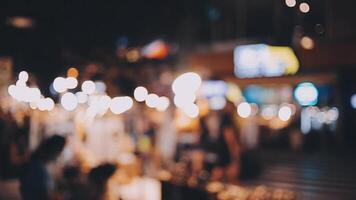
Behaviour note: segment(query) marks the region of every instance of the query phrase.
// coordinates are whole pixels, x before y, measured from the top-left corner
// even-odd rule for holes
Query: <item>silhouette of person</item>
[[[46,168],[46,166],[50,161],[54,161],[61,153],[65,145],[65,138],[61,136],[56,135],[44,140],[34,152],[31,156],[30,160],[24,167],[23,173],[20,178],[20,189],[21,195],[23,200],[45,200],[52,199],[53,191],[54,187],[54,183],[53,179]]]

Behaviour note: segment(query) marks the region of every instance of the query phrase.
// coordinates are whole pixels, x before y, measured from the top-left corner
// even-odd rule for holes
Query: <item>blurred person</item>
[[[59,156],[64,148],[66,141],[64,137],[56,135],[51,137],[44,140],[35,151],[31,156],[30,160],[24,167],[24,169],[20,179],[20,189],[21,195],[23,200],[41,200],[56,199],[57,197],[54,192],[54,181],[52,177],[49,173],[46,167],[50,162],[56,160]]]
[[[211,172],[211,180],[216,181],[221,180],[224,176],[232,182],[237,181],[239,164],[238,140],[235,126],[231,117],[228,112],[223,112],[211,111],[207,116],[203,117],[200,122],[201,132],[200,142],[202,149],[205,153],[205,161],[207,170]]]
[[[21,170],[23,164],[28,161],[29,154],[27,142],[28,144],[29,123],[28,125],[29,117],[25,116],[21,123],[16,123],[15,119],[10,115],[6,115],[6,120],[5,118],[0,121],[6,125],[4,126],[0,125],[3,129],[2,142],[2,167],[1,165],[2,171],[2,177],[6,179],[17,178]]]
[[[113,199],[110,194],[110,192],[108,188],[108,184],[109,180],[114,174],[116,171],[116,166],[112,164],[102,164],[98,166],[93,168],[92,168],[88,174],[86,183],[85,183],[78,187],[72,189],[70,197],[67,199],[74,200],[80,199],[87,200],[108,200]]]
[[[167,111],[163,113],[164,115],[164,119],[162,123],[157,132],[157,136],[156,148],[159,155],[160,161],[161,166],[165,166],[170,165],[173,163],[175,152],[176,154],[177,138],[177,134],[174,122],[174,116],[173,109],[168,109]]]

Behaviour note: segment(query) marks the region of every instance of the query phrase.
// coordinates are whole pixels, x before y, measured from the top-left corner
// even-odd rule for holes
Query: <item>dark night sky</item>
[[[63,0],[57,1],[39,0],[35,1],[25,0],[4,0],[0,2],[0,55],[8,55],[13,57],[15,62],[15,70],[19,70],[19,66],[23,69],[27,69],[37,74],[48,75],[44,79],[49,79],[61,71],[67,63],[68,59],[63,59],[63,54],[69,53],[72,57],[91,58],[96,49],[105,49],[105,53],[113,53],[115,46],[115,41],[121,36],[127,36],[132,41],[131,45],[141,45],[157,37],[164,37],[171,40],[175,40],[178,32],[178,28],[185,17],[200,18],[202,7],[202,2],[196,1],[190,1],[140,0],[97,1],[89,0]],[[6,20],[12,16],[27,16],[33,18],[36,23],[34,27],[29,29],[16,29],[11,27],[6,24]]]
[[[104,49],[106,54],[113,54],[116,40],[121,36],[128,36],[134,46],[144,44],[158,37],[163,37],[169,40],[178,42],[187,35],[197,42],[209,42],[209,27],[212,23],[208,17],[210,8],[217,9],[221,17],[215,23],[225,24],[228,28],[233,21],[226,25],[226,18],[233,16],[236,11],[226,5],[237,3],[233,0],[220,1],[216,0],[119,0],[114,1],[82,0],[59,0],[55,1],[43,0],[0,0],[0,55],[9,55],[14,57],[15,63],[15,71],[17,66],[27,66],[30,71],[37,73],[46,74],[48,79],[59,73],[71,61],[64,55],[69,55],[84,58],[92,58],[97,49]],[[306,17],[294,14],[292,9],[286,8],[283,1],[267,0],[273,3],[257,0],[247,0],[246,9],[247,20],[245,36],[249,37],[266,38],[284,42],[290,40],[293,28],[297,24],[301,24],[313,32],[315,23],[325,23],[323,0],[312,0],[312,13]],[[29,16],[37,22],[33,28],[25,30],[16,29],[6,25],[7,18],[13,16]],[[280,11],[280,16],[275,16],[275,3]],[[223,37],[220,39],[236,39],[233,34],[227,34],[230,38]]]

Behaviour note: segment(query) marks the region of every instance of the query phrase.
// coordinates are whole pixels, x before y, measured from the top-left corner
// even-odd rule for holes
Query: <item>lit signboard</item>
[[[243,45],[237,46],[234,50],[234,63],[235,67],[234,71],[236,76],[240,78],[270,77],[274,77],[286,75],[294,74],[298,71],[299,67],[299,62],[293,51],[290,47],[271,46],[264,44],[255,44],[251,45]]]

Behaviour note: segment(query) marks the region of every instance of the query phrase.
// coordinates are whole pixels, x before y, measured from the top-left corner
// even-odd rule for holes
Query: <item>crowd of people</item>
[[[7,152],[11,170],[2,169],[2,173],[7,175],[9,170],[14,173],[13,177],[19,177],[21,195],[25,200],[30,199],[110,199],[110,192],[107,194],[107,184],[112,180],[120,182],[120,176],[125,172],[127,177],[149,176],[158,179],[162,178],[160,172],[165,171],[172,175],[171,182],[183,177],[178,183],[193,186],[198,186],[213,181],[219,181],[233,183],[238,183],[240,175],[241,157],[243,150],[236,121],[232,111],[235,109],[233,104],[228,104],[224,110],[212,111],[197,119],[195,128],[178,129],[175,124],[175,113],[173,109],[164,113],[162,119],[159,123],[148,118],[138,117],[131,113],[126,116],[120,121],[105,122],[93,122],[89,128],[78,128],[79,124],[72,126],[76,129],[71,133],[56,135],[57,133],[41,134],[42,139],[35,149],[31,150],[25,144],[29,142],[29,117],[25,114],[24,121],[21,127],[17,128],[21,134],[10,142],[11,149]],[[176,177],[172,174],[179,173],[176,166],[184,166],[184,176]],[[121,124],[117,122],[121,122],[124,128],[115,129],[109,124]],[[104,132],[109,129],[116,131],[106,137]],[[95,123],[101,131],[95,132]],[[116,151],[108,149],[121,149]]]

